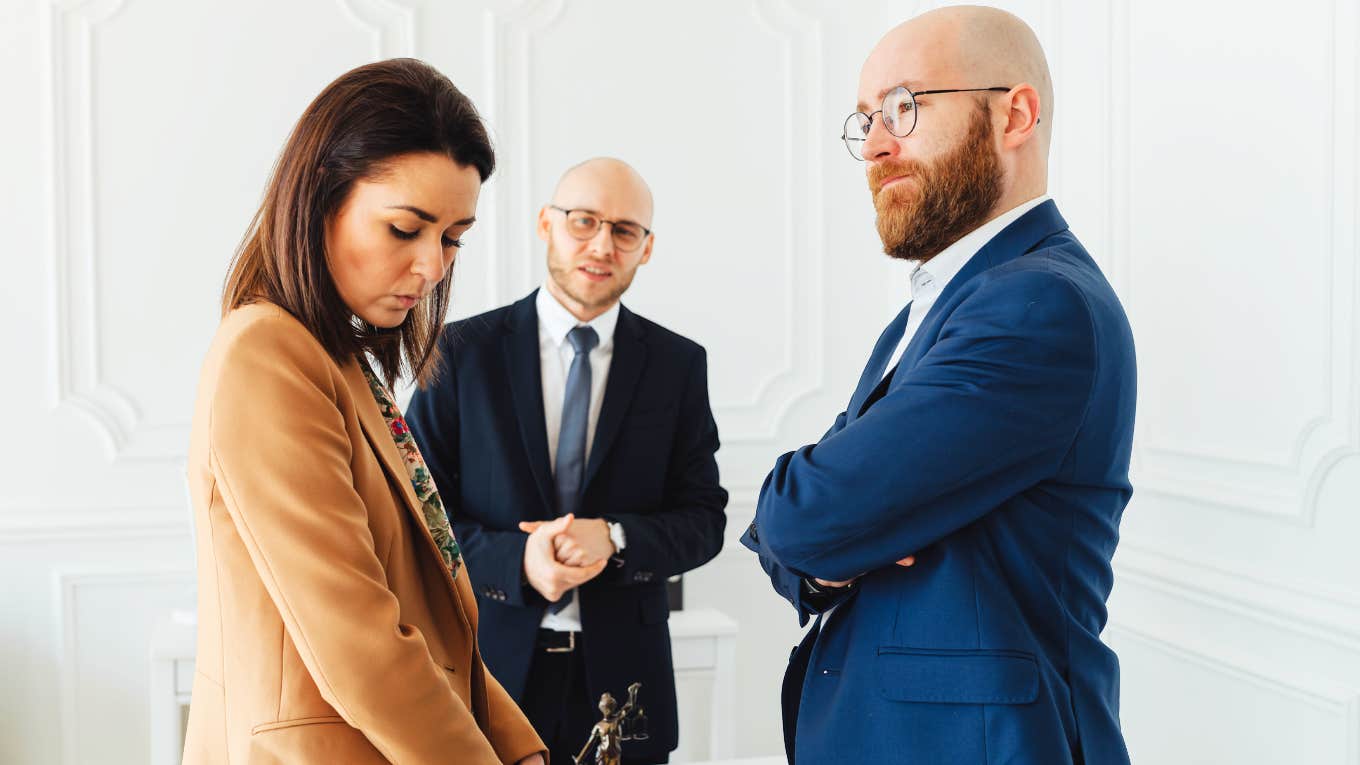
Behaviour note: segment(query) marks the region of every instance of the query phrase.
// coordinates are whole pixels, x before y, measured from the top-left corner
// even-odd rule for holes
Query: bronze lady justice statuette
[[[594,765],[622,765],[622,741],[643,740],[648,739],[646,716],[643,708],[637,705],[637,697],[641,684],[635,682],[628,687],[628,700],[621,709],[616,710],[616,701],[607,691],[602,695],[598,706],[604,718],[593,727],[591,735],[579,754],[573,758],[575,765],[583,765],[591,748],[595,747]]]

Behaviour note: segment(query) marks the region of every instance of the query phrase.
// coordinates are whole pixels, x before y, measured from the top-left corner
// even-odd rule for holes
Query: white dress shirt
[[[590,326],[598,333],[599,343],[589,354],[591,373],[590,403],[587,424],[587,442],[585,458],[589,459],[612,360],[614,334],[620,310],[618,303],[590,322],[580,322],[551,294],[545,284],[538,292],[536,299],[539,334],[540,365],[544,414],[550,466],[555,473],[566,381],[576,351],[566,337],[576,326]],[[577,631],[581,630],[579,598],[575,598],[559,613],[545,613],[541,627],[562,631]]]
[[[937,299],[947,285],[978,251],[1005,228],[1029,211],[1049,199],[1049,195],[1042,195],[1017,206],[989,221],[961,238],[928,261],[917,266],[911,273],[911,308],[903,335],[883,372],[884,377],[896,367],[907,347]]]

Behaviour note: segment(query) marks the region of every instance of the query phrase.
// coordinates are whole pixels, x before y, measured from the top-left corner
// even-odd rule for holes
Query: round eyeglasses
[[[630,252],[638,248],[651,232],[648,228],[631,221],[617,221],[605,220],[592,211],[580,209],[568,209],[553,205],[548,205],[552,209],[565,214],[567,232],[577,240],[588,241],[596,236],[603,224],[609,224],[611,228],[611,237],[615,248],[622,252]]]
[[[862,112],[855,112],[845,119],[842,139],[851,155],[856,159],[864,161],[863,146],[872,127],[874,116],[879,116],[884,127],[895,137],[904,138],[913,132],[917,124],[917,97],[930,95],[973,92],[1008,92],[1012,88],[999,86],[984,88],[926,90],[915,93],[902,85],[889,90],[885,95],[880,110],[867,115]]]

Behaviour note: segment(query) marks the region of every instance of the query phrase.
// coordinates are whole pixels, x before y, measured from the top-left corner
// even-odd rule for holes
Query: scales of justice
[[[628,687],[628,699],[622,708],[616,709],[616,701],[607,691],[600,697],[599,708],[603,717],[593,728],[589,739],[578,755],[572,758],[575,765],[585,765],[588,752],[595,746],[594,765],[622,765],[622,741],[642,741],[648,738],[646,717],[643,708],[637,704],[637,696],[642,684],[635,682]]]

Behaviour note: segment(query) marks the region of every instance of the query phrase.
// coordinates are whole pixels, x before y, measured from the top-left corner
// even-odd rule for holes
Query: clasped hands
[[[523,557],[523,573],[531,587],[550,602],[556,602],[568,591],[585,583],[599,575],[617,551],[611,539],[606,521],[596,518],[576,519],[571,513],[551,521],[519,522],[519,529],[529,535]]]

